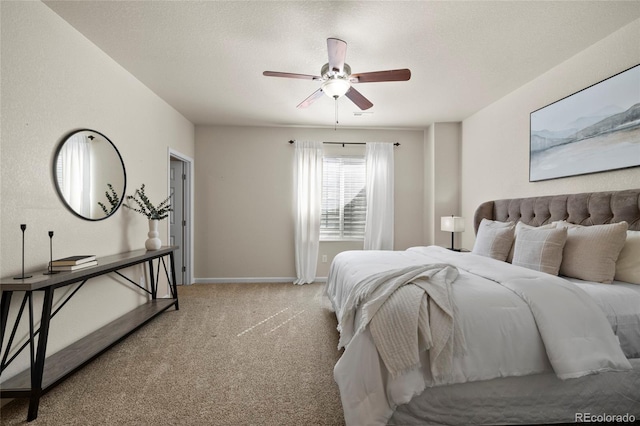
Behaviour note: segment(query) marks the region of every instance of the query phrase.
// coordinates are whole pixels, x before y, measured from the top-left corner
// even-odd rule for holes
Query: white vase
[[[161,245],[161,241],[159,237],[158,226],[159,221],[155,220],[149,220],[149,227],[148,238],[145,243],[145,248],[148,250],[156,250],[160,249]]]

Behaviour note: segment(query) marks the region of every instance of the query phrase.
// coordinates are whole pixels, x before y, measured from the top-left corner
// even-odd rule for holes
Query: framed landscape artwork
[[[632,167],[640,166],[640,64],[535,111],[530,114],[530,182],[538,181]]]

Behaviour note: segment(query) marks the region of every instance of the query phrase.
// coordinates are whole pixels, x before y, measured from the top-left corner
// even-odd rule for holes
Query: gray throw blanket
[[[452,300],[450,285],[458,276],[457,268],[444,264],[434,264],[402,268],[373,275],[356,286],[340,312],[341,346],[346,346],[353,336],[363,330],[368,323],[377,349],[387,368],[394,377],[408,370],[420,366],[420,353],[429,349],[430,371],[434,379],[449,376],[454,357],[465,354],[465,345],[464,338],[455,316],[455,307]]]

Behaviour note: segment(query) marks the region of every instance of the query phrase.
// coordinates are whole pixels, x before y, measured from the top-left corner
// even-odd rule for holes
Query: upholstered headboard
[[[474,216],[474,227],[476,234],[480,223],[483,218],[500,221],[520,221],[533,226],[539,226],[555,221],[565,220],[571,223],[583,225],[590,225],[605,224],[626,221],[629,225],[630,230],[640,230],[640,189],[618,191],[596,192],[499,200],[484,202],[477,209]]]

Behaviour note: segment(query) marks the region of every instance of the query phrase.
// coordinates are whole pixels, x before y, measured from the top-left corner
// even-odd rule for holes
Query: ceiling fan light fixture
[[[351,87],[350,83],[347,79],[337,78],[332,78],[327,80],[323,83],[321,87],[323,92],[331,98],[338,98],[346,94],[346,93]]]

